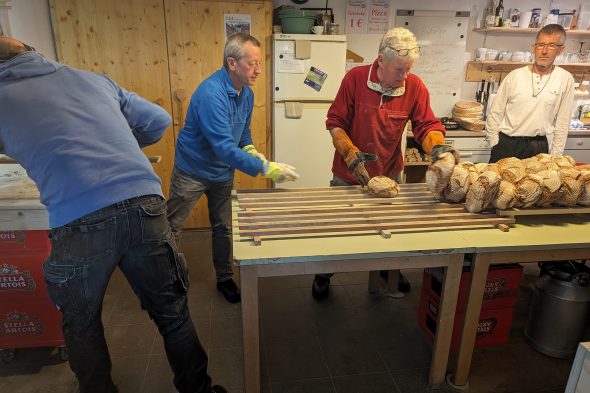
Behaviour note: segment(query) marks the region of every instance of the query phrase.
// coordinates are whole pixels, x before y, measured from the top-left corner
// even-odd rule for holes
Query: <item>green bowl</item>
[[[311,34],[311,27],[315,26],[316,19],[315,17],[303,16],[295,16],[279,15],[279,19],[281,20],[282,29],[283,33],[290,34]]]

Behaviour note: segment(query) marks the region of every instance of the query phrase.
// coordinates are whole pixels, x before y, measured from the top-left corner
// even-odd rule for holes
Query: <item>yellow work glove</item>
[[[262,172],[265,177],[269,178],[274,181],[280,183],[280,182],[293,181],[299,178],[299,175],[295,171],[296,168],[292,166],[287,164],[274,162],[265,160],[263,166],[263,170]]]
[[[446,152],[450,152],[454,155],[456,163],[458,163],[460,159],[460,154],[458,150],[449,145],[445,144],[444,134],[440,131],[430,131],[426,136],[422,142],[422,147],[425,153],[431,155],[431,161],[434,162],[438,160],[441,154]]]
[[[367,185],[370,179],[370,176],[364,166],[364,162],[369,161],[373,161],[377,159],[376,155],[369,153],[361,152],[352,142],[344,130],[340,129],[334,129],[331,133],[333,141],[333,144],[336,150],[343,158],[347,166],[361,185]]]
[[[266,158],[263,154],[257,151],[254,145],[250,144],[243,147],[242,150],[251,155],[264,161]]]

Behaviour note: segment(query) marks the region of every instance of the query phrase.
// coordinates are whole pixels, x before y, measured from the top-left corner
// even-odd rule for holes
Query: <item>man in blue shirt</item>
[[[203,193],[207,196],[210,222],[212,229],[212,251],[218,289],[229,302],[239,302],[241,298],[238,288],[232,278],[231,257],[231,194],[235,167],[253,177],[260,173],[276,182],[291,181],[298,178],[295,168],[286,164],[270,162],[252,146],[250,126],[254,100],[252,86],[261,71],[261,55],[260,44],[256,38],[244,33],[237,33],[230,36],[224,47],[224,65],[200,84],[192,96],[187,113],[185,126],[180,132],[176,146],[175,165],[172,175],[168,207],[168,219],[178,241],[184,223]]]
[[[107,286],[114,269],[119,267],[162,335],[166,354],[174,374],[174,385],[180,393],[226,393],[222,386],[211,386],[211,379],[207,372],[207,356],[199,341],[187,307],[188,273],[184,257],[178,250],[166,218],[166,203],[163,197],[160,180],[140,148],[158,142],[172,121],[166,110],[122,88],[106,76],[76,69],[48,60],[21,42],[7,37],[0,37],[0,153],[5,153],[19,162],[35,182],[49,214],[51,252],[43,267],[49,296],[62,314],[63,330],[70,366],[78,380],[81,393],[112,393],[118,391],[111,377],[112,366],[101,320],[102,304]]]

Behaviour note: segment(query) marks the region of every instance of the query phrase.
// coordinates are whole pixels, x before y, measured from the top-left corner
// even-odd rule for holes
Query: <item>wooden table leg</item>
[[[475,254],[472,262],[470,283],[460,341],[458,349],[457,363],[454,375],[449,381],[451,385],[457,388],[465,388],[468,384],[468,379],[475,343],[479,318],[483,301],[485,286],[490,265],[490,254]]]
[[[240,271],[242,319],[244,350],[244,366],[245,388],[245,393],[259,393],[261,384],[260,377],[259,313],[258,294],[258,266],[241,266]]]
[[[436,332],[434,340],[429,383],[430,388],[437,389],[444,381],[447,368],[452,334],[457,302],[464,256],[461,254],[454,254],[449,256],[449,266],[445,268],[440,304],[440,309]]]
[[[379,271],[371,271],[369,272],[368,291],[371,293],[375,293],[379,292],[380,284],[380,278]]]

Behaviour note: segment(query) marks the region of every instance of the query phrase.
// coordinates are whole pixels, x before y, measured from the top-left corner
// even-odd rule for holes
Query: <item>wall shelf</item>
[[[479,82],[482,80],[490,81],[492,78],[497,81],[511,71],[517,68],[532,64],[531,62],[520,62],[504,61],[487,60],[483,61],[471,61],[467,62],[466,71],[466,76],[465,81],[470,82]],[[581,75],[590,74],[590,63],[556,63],[556,65],[561,67],[573,74],[574,76]]]
[[[541,29],[537,28],[512,28],[494,27],[489,28],[477,28],[473,29],[474,32],[494,34],[535,34]],[[590,36],[590,30],[566,30],[566,34],[568,38],[576,36]]]

